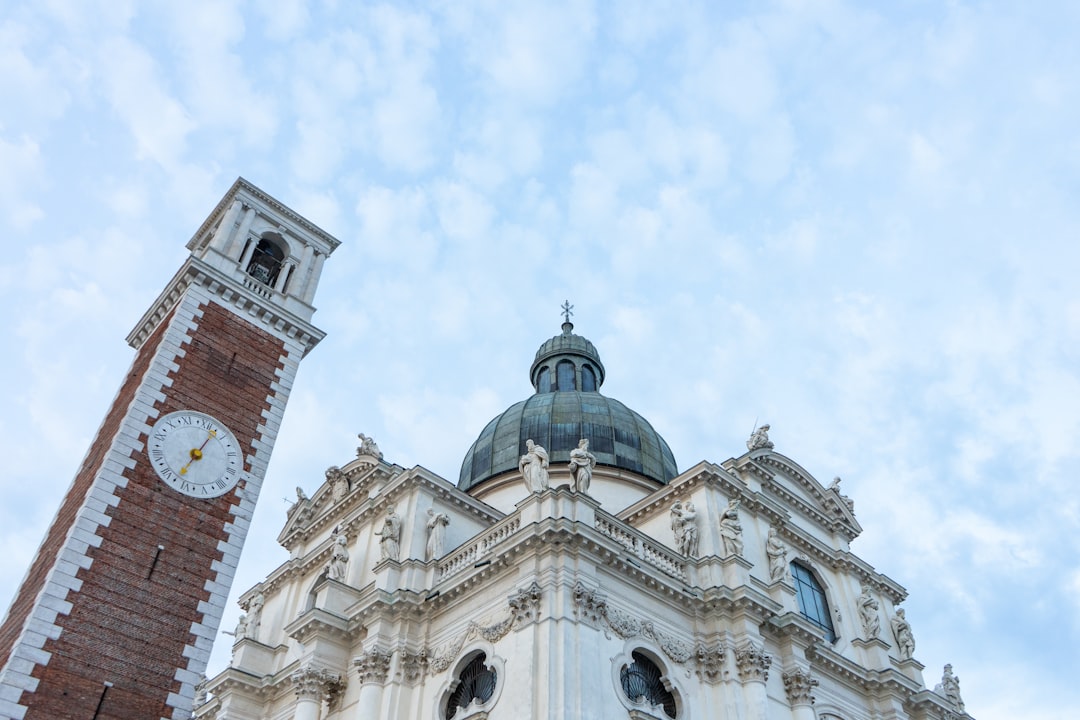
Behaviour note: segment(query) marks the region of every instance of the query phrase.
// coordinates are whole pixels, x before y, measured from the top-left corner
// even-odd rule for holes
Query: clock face
[[[235,436],[221,423],[209,415],[193,411],[178,411],[161,416],[155,423],[148,437],[147,450],[153,468],[164,482],[181,493],[198,498],[213,498],[223,495],[234,487],[240,479],[242,468],[242,454]]]

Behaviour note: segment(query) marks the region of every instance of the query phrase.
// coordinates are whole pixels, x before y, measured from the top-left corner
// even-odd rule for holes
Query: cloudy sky
[[[945,662],[954,663],[969,711],[982,720],[1055,718],[1080,703],[1073,648],[1080,640],[1080,504],[1076,499],[1080,402],[1080,301],[1076,288],[1080,238],[1080,9],[1070,2],[738,3],[563,3],[155,2],[37,0],[4,3],[0,18],[0,323],[7,390],[1,407],[0,604],[7,606],[134,354],[123,339],[185,257],[184,243],[240,174],[343,240],[323,274],[315,322],[330,334],[302,365],[236,582],[234,597],[287,558],[275,540],[295,485],[315,490],[326,467],[353,458],[357,431],[375,436],[389,460],[456,479],[463,454],[489,418],[531,392],[526,373],[538,344],[558,331],[562,301],[574,303],[576,330],[595,342],[609,371],[604,391],[645,415],[671,444],[680,468],[739,455],[755,422],[770,422],[777,447],[825,482],[840,474],[865,530],[852,549],[911,591],[907,607],[931,687]],[[225,636],[211,670],[228,662]]]

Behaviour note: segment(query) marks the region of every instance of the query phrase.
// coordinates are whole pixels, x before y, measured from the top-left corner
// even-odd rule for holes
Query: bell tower
[[[188,243],[190,256],[127,337],[137,354],[0,627],[0,718],[106,720],[190,717],[195,685],[205,670],[298,365],[325,334],[311,324],[314,296],[324,262],[340,242],[242,178],[236,182]]]

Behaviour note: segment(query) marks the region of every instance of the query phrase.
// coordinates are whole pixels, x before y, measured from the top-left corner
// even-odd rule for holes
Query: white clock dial
[[[234,488],[240,478],[243,466],[241,450],[235,437],[223,424],[207,414],[193,411],[178,411],[161,416],[154,424],[147,441],[147,452],[152,466],[162,480],[177,491],[196,498],[215,498]]]

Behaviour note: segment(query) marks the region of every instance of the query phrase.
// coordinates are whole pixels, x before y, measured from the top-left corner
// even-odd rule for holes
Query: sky
[[[1080,422],[1080,303],[1075,280],[1080,259],[1080,5],[1067,2],[533,2],[167,2],[35,0],[0,4],[0,322],[7,389],[0,407],[0,603],[7,607],[134,355],[123,339],[186,257],[185,244],[238,175],[244,177],[342,240],[321,276],[315,323],[329,334],[300,367],[222,627],[236,624],[235,597],[288,558],[275,541],[296,485],[315,491],[326,468],[353,459],[359,431],[375,437],[389,461],[457,479],[462,456],[490,418],[531,393],[527,372],[537,346],[559,331],[561,303],[572,302],[576,331],[594,341],[608,370],[603,392],[642,413],[669,442],[680,468],[741,455],[754,424],[769,422],[775,447],[826,484],[839,475],[864,530],[851,549],[911,592],[905,605],[930,688],[952,662],[969,712],[981,720],[1058,718],[1080,703],[1074,648],[1080,641],[1080,509],[1075,492]],[[226,665],[231,637],[221,636],[210,672]]]

